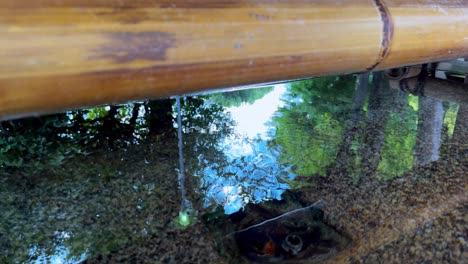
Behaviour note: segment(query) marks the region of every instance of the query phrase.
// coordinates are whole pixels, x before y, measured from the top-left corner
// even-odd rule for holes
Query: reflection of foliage
[[[77,139],[71,139],[65,135],[71,125],[71,122],[67,115],[55,115],[45,116],[41,118],[32,118],[2,122],[6,130],[0,134],[0,171],[4,170],[8,171],[14,168],[21,168],[28,171],[32,170],[42,170],[55,167],[62,165],[66,158],[73,154],[80,153],[80,148],[72,142]]]
[[[8,134],[0,134],[1,171],[8,169],[12,173],[0,175],[0,263],[30,262],[41,256],[58,254],[64,248],[69,251],[69,257],[80,257],[84,252],[91,257],[97,254],[105,255],[122,246],[158,233],[165,225],[167,219],[172,219],[171,210],[165,203],[178,195],[176,175],[177,148],[173,126],[172,107],[173,101],[167,100],[92,108],[39,118],[10,121],[1,123]],[[196,164],[201,153],[207,163],[224,159],[224,155],[215,148],[232,130],[232,121],[220,105],[206,104],[204,98],[186,98],[183,106],[186,163]],[[83,150],[90,151],[89,156],[72,156]],[[53,165],[58,168],[54,173],[37,168],[51,169]],[[196,177],[189,177],[188,184],[196,181]],[[151,147],[149,151],[141,152],[146,147]],[[125,147],[121,152],[116,146]],[[112,145],[114,151],[108,151]]]
[[[448,108],[445,113],[444,122],[443,120],[444,125],[446,128],[448,133],[448,137],[451,138],[453,134],[456,122],[457,113],[458,109],[458,105],[453,103],[450,103]]]
[[[300,127],[296,125],[291,125],[277,130],[277,136],[276,140],[281,143],[284,148],[285,155],[281,159],[282,162],[290,162],[296,165],[296,174],[302,176],[308,176],[317,173],[324,176],[325,171],[325,167],[333,162],[335,157],[336,151],[341,137],[342,129],[338,122],[326,115],[324,116],[317,116],[314,121],[318,123],[310,127],[308,132],[304,131],[304,127]],[[302,120],[306,121],[306,119],[297,118],[296,120],[300,122]],[[287,114],[282,117],[289,117]]]
[[[325,175],[325,168],[334,161],[338,147],[340,143],[343,129],[341,123],[344,119],[344,115],[351,107],[353,90],[355,83],[355,78],[351,76],[344,76],[340,77],[327,77],[296,82],[292,84],[291,88],[285,99],[285,107],[280,109],[273,121],[276,125],[276,137],[273,143],[282,147],[281,162],[293,164],[295,168],[295,173],[299,176],[309,176],[313,174]]]
[[[382,158],[377,171],[386,179],[400,175],[407,171],[411,170],[413,166],[413,152],[416,141],[417,125],[417,111],[414,110],[413,106],[417,105],[418,97],[412,96],[408,96],[404,105],[400,106],[397,112],[391,112],[385,130],[385,141],[381,153]]]
[[[217,149],[218,144],[225,138],[231,135],[233,131],[234,122],[228,113],[223,112],[223,107],[209,102],[202,97],[192,97],[190,98],[183,98],[182,109],[182,122],[184,135],[184,154],[187,161],[197,161],[201,156],[205,160],[204,163],[212,163],[219,162],[225,159],[224,154]],[[187,164],[191,166],[195,164]]]
[[[277,161],[279,153],[273,149],[268,148],[265,142],[259,140],[251,143],[244,142],[242,147],[250,147],[253,153],[239,157],[232,157],[228,158],[227,162],[211,164],[199,173],[202,180],[202,189],[205,193],[205,200],[204,205],[208,207],[212,206],[223,205],[226,213],[229,214],[237,211],[247,203],[253,202],[256,203],[267,200],[274,199],[280,199],[283,192],[290,187],[284,183],[292,180],[293,176],[290,172],[290,166],[284,166]]]
[[[84,252],[88,254],[105,253],[128,242],[129,235],[135,231],[133,227],[125,225],[135,221],[133,214],[140,211],[134,209],[143,201],[153,201],[162,198],[153,197],[152,191],[142,188],[142,196],[135,201],[132,193],[138,185],[121,176],[119,180],[109,181],[116,176],[111,165],[97,166],[87,163],[81,164],[79,159],[86,158],[77,154],[96,152],[111,146],[128,146],[129,144],[141,142],[148,133],[148,122],[166,130],[172,131],[172,117],[169,113],[169,119],[143,118],[142,114],[152,117],[159,103],[145,102],[144,107],[139,103],[93,108],[34,118],[30,118],[1,122],[4,132],[0,132],[0,209],[0,263],[30,262],[35,259],[65,252],[79,258]],[[173,172],[174,166],[168,162],[166,171]],[[116,156],[116,152],[109,152],[107,156]],[[145,208],[149,213],[154,214],[152,208]],[[165,166],[159,166],[152,171],[158,171]],[[172,112],[170,105],[164,112]],[[110,224],[121,219],[122,223]],[[147,227],[141,222],[141,230]],[[139,157],[142,162],[147,157]],[[149,226],[145,232],[151,232]],[[132,208],[124,209],[125,205]]]
[[[172,115],[159,114],[172,111],[170,100],[168,105],[163,101],[150,101],[143,104],[135,103],[92,108],[45,116],[38,118],[29,118],[2,122],[5,131],[0,133],[0,171],[9,171],[20,168],[28,173],[27,169],[36,170],[52,169],[61,165],[71,156],[104,146],[115,147],[138,143],[151,133],[159,133],[163,130],[172,130]]]
[[[98,147],[101,145],[107,145],[112,148],[129,144],[136,143],[148,134],[147,124],[146,120],[142,117],[148,107],[144,107],[141,103],[128,103],[130,104],[115,105],[91,108],[69,113],[73,119],[73,132],[85,135],[83,144]],[[152,102],[145,102],[146,106]]]
[[[257,100],[263,98],[267,94],[273,90],[273,87],[263,87],[261,88],[251,89],[232,91],[228,92],[218,93],[208,96],[216,103],[223,106],[227,107],[231,107],[233,106],[237,107],[244,103],[251,104]]]
[[[0,249],[0,263],[29,263],[41,255],[52,256],[63,248],[69,249],[69,257],[79,257],[84,253],[91,257],[97,254],[106,254],[128,243],[144,239],[150,235],[158,233],[160,228],[165,224],[161,219],[170,219],[171,209],[165,203],[168,197],[174,197],[177,193],[174,165],[177,155],[176,141],[160,143],[156,146],[152,146],[150,152],[156,154],[155,160],[147,156],[148,152],[136,147],[122,151],[114,152],[110,155],[106,153],[70,160],[62,169],[60,174],[53,176],[41,173],[30,175],[26,178],[13,176],[0,178]],[[128,155],[133,159],[123,165],[120,160]],[[146,158],[154,162],[144,163]],[[169,175],[174,175],[173,180]],[[102,156],[110,156],[110,159]]]

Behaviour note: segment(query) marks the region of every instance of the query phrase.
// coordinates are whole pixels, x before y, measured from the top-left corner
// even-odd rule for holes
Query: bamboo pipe
[[[0,120],[94,105],[165,96],[226,87],[339,73],[370,71],[460,57],[468,54],[468,2],[464,0],[448,0],[441,3],[434,0],[291,0],[287,1],[269,0],[56,0],[0,0]]]

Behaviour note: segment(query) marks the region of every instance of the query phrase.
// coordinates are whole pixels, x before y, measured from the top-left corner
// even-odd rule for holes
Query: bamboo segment
[[[278,1],[274,0],[136,0],[98,0],[94,1],[80,0],[0,0],[0,119],[52,112],[80,107],[173,95],[218,88],[339,73],[357,72],[395,67],[417,62],[456,58],[468,54],[468,4],[463,1],[445,1],[440,5],[428,0],[398,1],[366,0],[339,0],[335,1],[315,0]]]
[[[440,61],[450,57],[462,57],[468,55],[468,1],[464,0],[456,1],[445,1],[425,0],[415,1],[393,0],[385,0],[387,7],[390,11],[393,22],[393,37],[391,43],[390,51],[387,57],[376,69],[378,70],[392,68],[396,65],[412,65],[424,63],[430,61]]]

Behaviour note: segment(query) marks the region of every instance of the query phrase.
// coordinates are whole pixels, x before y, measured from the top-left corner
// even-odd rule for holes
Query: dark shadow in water
[[[251,226],[245,229],[234,232],[228,235],[224,238],[222,243],[226,254],[230,254],[231,262],[236,263],[247,261],[258,263],[294,263],[298,260],[305,259],[310,263],[314,263],[325,260],[338,251],[344,248],[349,242],[345,237],[341,235],[333,228],[323,222],[324,213],[320,208],[324,206],[323,201],[319,201],[310,206],[294,210]]]

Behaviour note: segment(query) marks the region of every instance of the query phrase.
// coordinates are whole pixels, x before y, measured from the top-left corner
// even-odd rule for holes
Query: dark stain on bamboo
[[[110,10],[101,11],[96,13],[97,16],[107,18],[112,18],[123,24],[136,24],[140,23],[145,20],[149,20],[150,19],[144,10],[140,9],[124,7],[118,7]]]
[[[163,32],[154,32],[121,32],[105,33],[105,36],[110,40],[108,44],[103,45],[92,51],[96,54],[89,59],[109,59],[117,63],[125,63],[137,60],[144,60],[161,61],[165,60],[167,49],[175,47],[176,42],[176,38],[174,34]]]
[[[269,15],[262,14],[250,13],[249,15],[250,17],[259,21],[265,21],[270,20],[273,18]]]
[[[368,71],[371,71],[379,65],[389,54],[393,38],[394,31],[394,27],[392,18],[390,12],[387,7],[382,0],[374,0],[375,5],[378,10],[380,14],[382,25],[382,36],[380,52],[376,61],[374,64],[367,68]]]

